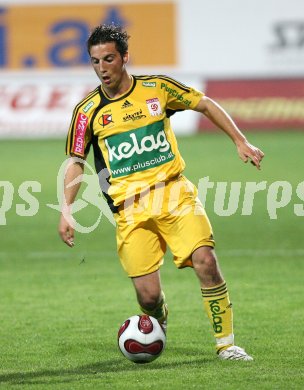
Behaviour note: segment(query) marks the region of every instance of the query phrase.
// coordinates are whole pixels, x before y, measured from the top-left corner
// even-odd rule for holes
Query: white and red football
[[[118,332],[118,346],[123,355],[130,360],[136,363],[147,363],[152,361],[159,357],[165,348],[166,340],[166,336],[164,330],[155,318],[147,315],[134,315],[125,320]]]

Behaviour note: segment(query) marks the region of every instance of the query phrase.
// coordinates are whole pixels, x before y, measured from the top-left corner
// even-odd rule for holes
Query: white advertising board
[[[199,73],[207,77],[270,77],[303,76],[304,72],[304,0],[257,0],[253,1],[235,0],[224,1],[186,0],[179,0],[178,48],[180,68],[188,72]]]

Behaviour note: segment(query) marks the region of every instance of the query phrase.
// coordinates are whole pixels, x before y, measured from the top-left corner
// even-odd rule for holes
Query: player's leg
[[[220,358],[224,359],[239,360],[253,360],[242,348],[234,346],[233,319],[232,305],[230,301],[226,284],[221,273],[215,253],[212,247],[203,246],[196,249],[192,255],[192,264],[200,282],[204,305],[213,328],[214,334],[216,341],[216,348]]]
[[[116,215],[117,229],[117,237],[118,253],[123,267],[128,275],[132,280],[136,291],[137,299],[141,309],[144,313],[155,317],[165,328],[168,309],[165,301],[165,297],[161,287],[159,268],[163,262],[163,258],[166,250],[166,244],[159,234],[149,214],[134,214],[134,219],[133,223],[128,223],[124,210]]]
[[[196,249],[192,255],[192,261],[195,272],[198,277],[200,282],[204,305],[211,323],[216,341],[216,346],[217,352],[220,358],[230,360],[252,360],[252,358],[242,349],[234,345],[233,322],[233,318],[232,305],[230,301],[226,284],[220,271],[217,259],[213,248],[207,246],[203,246]]]
[[[204,306],[210,319],[216,341],[216,347],[218,354],[222,349],[226,349],[234,344],[232,307],[225,282],[221,273],[219,267],[213,248],[206,246],[202,246],[195,250],[192,255],[192,260],[193,266],[200,283],[203,299]]]
[[[232,309],[225,281],[220,271],[216,256],[213,248],[214,244],[212,228],[204,209],[197,197],[197,191],[194,185],[182,176],[173,186],[177,188],[177,197],[174,193],[174,199],[178,199],[177,208],[167,214],[165,218],[159,219],[159,230],[168,244],[174,256],[174,262],[178,268],[189,266],[194,268],[199,279],[202,291],[204,304],[211,322],[213,328],[216,341],[216,348],[220,357],[223,357],[224,350],[227,351],[231,348],[235,348],[233,354],[229,353],[226,358],[248,360],[252,359],[245,353],[243,355],[240,348],[234,347],[233,324],[233,320]],[[172,209],[172,203],[168,202],[169,207]]]
[[[135,288],[138,302],[143,313],[150,315],[157,319],[166,331],[168,310],[167,305],[165,301],[165,296],[162,290],[160,276],[160,271],[158,270],[150,274],[132,278],[132,281]]]

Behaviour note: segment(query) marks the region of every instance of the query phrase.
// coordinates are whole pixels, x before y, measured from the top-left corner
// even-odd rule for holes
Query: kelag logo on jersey
[[[174,155],[171,150],[171,146],[167,139],[164,129],[163,120],[150,125],[139,128],[135,130],[117,134],[109,137],[105,140],[109,155],[109,161],[112,177],[116,177],[125,176],[135,172],[146,170],[166,163],[174,158]]]

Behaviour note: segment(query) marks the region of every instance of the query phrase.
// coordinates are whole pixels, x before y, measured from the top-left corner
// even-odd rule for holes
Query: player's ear
[[[123,58],[123,63],[124,65],[128,63],[129,59],[129,52],[127,52],[123,55],[122,60]]]

